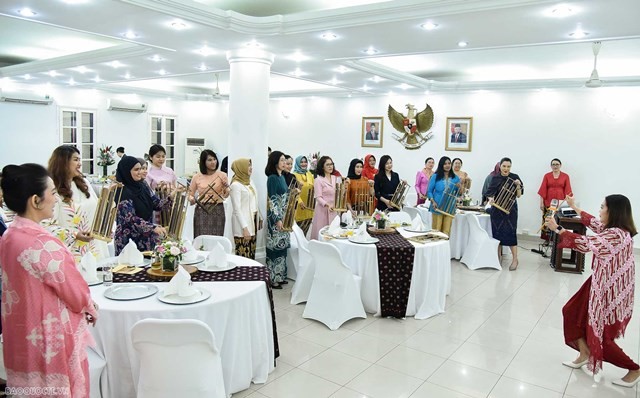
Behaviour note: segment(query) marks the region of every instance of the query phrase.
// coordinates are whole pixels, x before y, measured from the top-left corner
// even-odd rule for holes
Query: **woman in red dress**
[[[633,221],[631,205],[627,197],[620,195],[610,195],[605,198],[600,210],[600,220],[576,207],[573,196],[566,196],[567,203],[580,215],[582,223],[593,231],[597,235],[590,236],[580,235],[566,230],[559,226],[551,216],[546,219],[546,227],[559,234],[558,247],[593,253],[592,274],[578,291],[563,308],[565,342],[569,346],[579,351],[579,356],[573,361],[563,362],[565,366],[577,369],[585,365],[596,374],[602,367],[602,361],[606,361],[618,367],[629,370],[622,379],[612,380],[613,384],[633,388],[640,380],[640,367],[615,343],[615,339],[624,335],[625,330],[631,318],[634,302],[635,269],[632,238],[637,232]]]
[[[560,171],[562,164],[560,160],[554,157],[551,162],[551,167],[552,171],[544,175],[542,182],[538,191],[538,195],[540,196],[540,208],[542,212],[543,222],[546,214],[547,208],[549,208],[552,200],[556,199],[560,202],[568,195],[572,195],[572,190],[569,177],[567,174]],[[548,231],[544,227],[541,232],[541,238],[545,240],[549,240]]]

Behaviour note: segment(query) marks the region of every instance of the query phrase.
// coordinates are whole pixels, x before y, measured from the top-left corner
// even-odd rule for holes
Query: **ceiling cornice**
[[[412,74],[387,67],[375,62],[366,60],[348,60],[343,62],[343,64],[353,69],[379,76],[386,79],[408,84],[418,88],[428,89],[432,86],[432,81],[417,76]]]
[[[383,23],[387,23],[453,14],[480,12],[522,6],[558,3],[554,0],[409,0],[394,1],[327,10],[263,17],[248,16],[232,11],[225,11],[193,2],[188,3],[178,0],[118,0],[124,3],[153,10],[211,27],[233,31],[238,33],[264,35],[291,34]]]
[[[26,74],[45,72],[76,67],[89,64],[94,64],[113,61],[115,59],[123,59],[131,57],[143,56],[153,53],[154,49],[149,47],[131,44],[123,44],[116,46],[74,54],[43,60],[38,60],[0,68],[0,77],[11,77]]]

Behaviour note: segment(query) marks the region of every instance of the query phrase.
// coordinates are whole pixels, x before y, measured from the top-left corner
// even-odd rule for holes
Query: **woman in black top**
[[[374,179],[374,186],[375,196],[377,200],[376,209],[383,211],[385,210],[394,211],[399,211],[389,204],[400,182],[399,175],[392,170],[393,166],[393,161],[389,155],[385,155],[380,158],[378,170],[379,170]]]

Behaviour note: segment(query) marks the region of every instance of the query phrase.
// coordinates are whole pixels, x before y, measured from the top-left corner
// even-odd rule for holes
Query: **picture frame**
[[[445,150],[450,151],[465,151],[470,152],[472,147],[473,127],[473,117],[447,117],[446,121],[445,142]]]
[[[361,146],[366,147],[382,148],[383,144],[383,124],[384,118],[377,116],[368,116],[366,117],[362,117]]]

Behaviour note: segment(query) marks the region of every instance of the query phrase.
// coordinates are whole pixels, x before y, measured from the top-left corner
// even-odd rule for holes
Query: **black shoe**
[[[271,283],[272,290],[273,289],[281,289],[283,288],[280,284],[276,283]]]
[[[287,280],[285,280],[279,283],[282,285],[285,285],[289,283]]]

